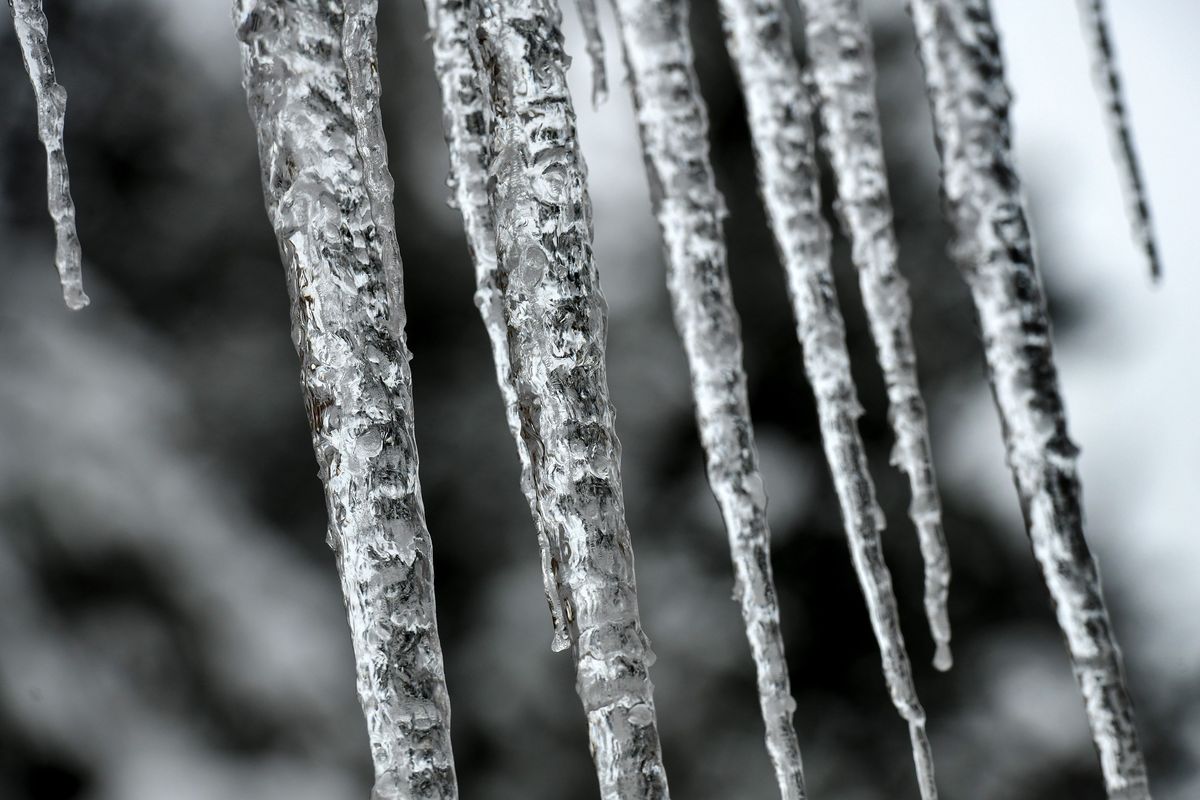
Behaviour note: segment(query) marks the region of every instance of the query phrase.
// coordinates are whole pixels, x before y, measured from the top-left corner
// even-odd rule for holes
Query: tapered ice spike
[[[607,99],[608,85],[605,61],[605,50],[597,8],[596,0],[577,0],[577,6],[586,41],[586,46],[592,69],[592,102],[594,107],[598,107]]]
[[[727,44],[745,98],[761,194],[786,276],[808,379],[816,399],[823,444],[841,510],[852,557],[881,656],[883,671],[894,705],[909,725],[915,766],[924,800],[937,798],[932,759],[924,733],[925,715],[917,696],[889,571],[883,557],[881,534],[883,522],[857,424],[861,411],[851,373],[843,321],[838,306],[831,265],[830,231],[822,216],[812,106],[792,45],[783,0],[719,0]]]
[[[559,8],[554,0],[508,0],[483,4],[479,36],[485,74],[491,77],[492,138],[488,188],[493,216],[502,304],[522,435],[528,443],[542,529],[555,537],[559,555],[558,578],[577,671],[576,687],[584,707],[602,800],[665,800],[669,796],[648,669],[653,657],[639,619],[631,539],[625,518],[614,413],[608,394],[605,359],[607,312],[592,252],[590,202],[566,78]]]
[[[950,561],[942,524],[942,508],[934,470],[928,420],[917,377],[916,356],[910,324],[911,310],[906,281],[897,268],[898,256],[875,91],[875,72],[870,32],[858,0],[799,0],[804,13],[808,60],[824,129],[823,144],[833,168],[838,197],[835,205],[843,230],[852,244],[851,257],[858,271],[862,298],[889,396],[889,417],[896,438],[891,462],[908,474],[912,495],[909,513],[917,533],[925,571],[925,609],[935,646],[934,666],[942,671],[951,668],[949,605]]]
[[[1134,142],[1105,7],[1105,0],[1077,0],[1084,36],[1090,52],[1095,85],[1102,101],[1114,155],[1120,175],[1134,239],[1145,258],[1151,278],[1156,281],[1162,277],[1162,269],[1149,207],[1148,194]]]
[[[757,460],[742,354],[739,319],[734,306],[722,227],[725,205],[716,185],[709,154],[707,111],[700,93],[688,31],[686,1],[614,0],[639,126],[644,157],[667,262],[667,281],[676,323],[688,361],[698,425],[706,457],[708,479],[724,518],[734,564],[736,591],[756,668],[760,705],[766,731],[767,746],[783,800],[804,799],[805,787],[798,739],[792,721],[794,711],[775,586],[772,578],[765,492]]]
[[[257,135],[267,212],[282,253],[292,304],[293,339],[301,361],[302,384],[329,515],[329,540],[336,552],[355,656],[359,700],[365,713],[375,773],[374,800],[454,800],[458,797],[449,732],[450,710],[436,621],[431,543],[420,490],[408,353],[404,338],[400,263],[380,115],[375,46],[375,0],[318,0],[290,4],[236,0],[233,14],[242,52],[244,86]]]
[[[8,0],[25,68],[33,86],[38,120],[38,136],[46,151],[47,169],[48,206],[55,228],[56,245],[55,260],[66,305],[74,311],[87,306],[90,300],[82,288],[82,253],[76,227],[76,211],[70,192],[69,177],[63,142],[67,93],[57,81],[48,42],[48,26],[41,0]]]
[[[999,38],[987,0],[908,0],[927,85],[942,168],[943,199],[953,233],[952,253],[968,285],[977,312],[994,400],[1000,415],[1007,454],[1035,557],[1040,564],[1081,690],[1109,799],[1144,800],[1150,797],[1147,775],[1120,654],[1102,592],[1097,566],[1085,538],[1076,448],[1070,438],[1051,345],[1051,327],[1013,157],[1009,116],[1010,95],[1005,84]]]
[[[475,270],[476,286],[475,298],[491,347],[498,385],[504,405],[507,422],[516,445],[521,466],[520,484],[536,526],[544,588],[553,628],[551,647],[556,653],[568,648],[570,642],[557,572],[561,559],[554,534],[544,530],[531,470],[530,448],[523,436],[518,411],[518,397],[512,373],[496,255],[496,239],[487,190],[491,119],[490,88],[481,78],[483,67],[478,50],[477,29],[479,22],[477,4],[458,0],[425,0],[436,73],[443,101],[443,124],[450,156],[451,202],[462,214],[467,243]]]

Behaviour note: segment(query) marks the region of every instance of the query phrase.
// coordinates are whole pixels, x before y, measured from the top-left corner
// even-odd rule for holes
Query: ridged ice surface
[[[366,716],[374,764],[376,800],[457,798],[449,734],[449,706],[435,616],[431,544],[420,493],[408,353],[403,336],[401,276],[384,142],[379,123],[373,0],[236,0],[233,13],[243,53],[244,79],[251,116],[257,131],[267,211],[281,248],[292,303],[293,337],[301,361],[302,383],[329,514],[329,542],[337,555],[357,666],[359,698]]]
[[[537,528],[545,592],[554,629],[550,647],[557,652],[569,648],[570,641],[556,572],[561,559],[557,549],[557,536],[543,529],[532,475],[529,448],[521,433],[517,395],[512,373],[496,255],[496,239],[487,190],[491,117],[490,94],[487,82],[479,80],[483,70],[477,43],[478,12],[476,4],[459,0],[426,0],[436,71],[443,102],[443,124],[450,156],[450,183],[453,204],[460,210],[476,277],[475,301],[488,335],[508,425],[516,443],[521,467],[521,485]]]
[[[912,496],[909,514],[917,531],[925,568],[925,609],[936,648],[934,666],[944,670],[951,666],[950,625],[947,607],[950,578],[950,561],[942,526],[941,500],[936,483],[925,405],[918,384],[915,350],[910,326],[911,308],[906,281],[897,268],[897,249],[875,91],[875,73],[869,29],[858,0],[801,0],[805,18],[808,61],[825,133],[822,142],[833,168],[837,189],[835,209],[852,247],[852,259],[858,271],[863,301],[889,397],[889,415],[896,439],[891,461],[908,475]]]
[[[70,193],[69,178],[63,140],[67,94],[64,88],[57,82],[48,42],[47,20],[43,12],[41,0],[9,0],[16,33],[25,66],[34,90],[38,121],[38,135],[45,148],[47,160],[48,207],[55,226],[56,246],[55,260],[66,305],[74,311],[85,307],[89,300],[82,287],[82,252],[76,228],[76,210]]]
[[[1147,777],[1120,655],[1102,593],[1097,567],[1084,537],[1076,447],[1070,440],[1051,347],[1051,329],[1012,155],[1009,103],[997,33],[987,0],[909,0],[924,65],[942,165],[943,196],[954,235],[952,251],[967,282],[977,310],[992,389],[1003,427],[1008,461],[1014,477],[1035,556],[1041,566],[1081,689],[1109,798],[1149,798]]]
[[[680,0],[648,3],[643,0],[614,0],[633,92],[652,200],[664,244],[674,319],[686,352],[710,485],[722,511],[732,551],[738,597],[755,665],[767,745],[783,798],[797,800],[806,796],[799,745],[792,721],[795,704],[791,694],[776,592],[771,571],[766,499],[755,447],[742,355],[739,319],[733,301],[722,229],[725,204],[716,186],[709,155],[707,111],[700,93],[687,27],[687,3]]]
[[[586,40],[586,48],[591,62],[593,91],[592,102],[598,107],[607,97],[608,87],[605,63],[605,49],[599,20],[596,0],[577,0],[577,5]]]
[[[1148,197],[1134,142],[1105,8],[1105,0],[1077,0],[1080,15],[1086,42],[1090,51],[1097,90],[1103,103],[1115,157],[1121,178],[1134,239],[1144,255],[1151,277],[1158,280],[1162,272],[1149,206]]]
[[[654,658],[639,620],[631,539],[625,519],[613,410],[608,396],[604,349],[608,316],[592,254],[591,213],[573,109],[566,84],[559,11],[554,0],[508,0],[484,4],[480,48],[492,86],[493,131],[489,189],[497,238],[499,278],[522,437],[526,440],[543,529],[557,537],[558,573],[577,671],[577,688],[586,713],[601,795],[606,800],[668,797],[648,668]]]
[[[932,757],[925,731],[925,714],[918,699],[901,630],[890,574],[883,557],[880,534],[885,521],[876,500],[857,423],[861,411],[851,374],[843,321],[838,308],[830,262],[830,235],[821,210],[811,105],[793,49],[782,0],[719,0],[728,47],[745,96],[762,197],[785,271],[803,353],[806,372],[816,399],[824,448],[841,509],[854,565],[868,606],[870,619],[881,654],[883,671],[893,702],[909,726],[921,795],[927,800],[936,798]]]

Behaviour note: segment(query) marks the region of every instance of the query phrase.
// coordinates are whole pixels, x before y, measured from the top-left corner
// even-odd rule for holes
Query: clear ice
[[[585,710],[601,796],[605,800],[665,800],[669,795],[648,671],[653,656],[639,620],[632,547],[625,517],[613,409],[608,394],[605,361],[607,314],[592,251],[590,202],[566,77],[559,8],[554,0],[506,0],[481,4],[480,51],[491,83],[492,130],[489,191],[495,231],[500,290],[521,433],[527,443],[543,531],[555,537],[561,558],[558,575],[577,673],[577,689]]]
[[[952,253],[969,287],[978,316],[993,395],[1000,415],[1007,453],[1035,557],[1040,564],[1081,690],[1109,798],[1147,800],[1151,795],[1120,654],[1103,597],[1097,566],[1085,539],[1076,447],[1070,439],[1051,344],[1051,327],[1012,153],[1008,94],[998,36],[987,0],[908,0],[924,68],[942,166],[943,199],[953,232]]]
[[[592,67],[592,104],[598,107],[607,98],[608,88],[605,61],[605,49],[598,16],[596,0],[577,0],[577,5],[586,40],[586,47]]]
[[[384,140],[379,121],[379,90],[375,51],[375,0],[301,0],[284,4],[267,0],[236,0],[233,14],[243,58],[243,80],[258,141],[267,211],[279,243],[292,302],[293,339],[301,362],[302,384],[329,515],[329,542],[336,552],[356,660],[358,695],[365,713],[375,771],[374,800],[449,799],[458,798],[449,733],[449,706],[436,623],[431,545],[419,485],[408,350],[404,341],[401,274]]]
[[[906,281],[897,268],[897,249],[875,91],[875,73],[870,32],[858,0],[802,0],[809,67],[825,134],[821,140],[832,165],[837,187],[836,209],[842,226],[852,244],[852,258],[858,271],[862,297],[889,396],[889,417],[896,438],[892,461],[908,475],[912,494],[909,514],[916,529],[925,567],[925,609],[935,646],[934,666],[943,671],[951,666],[949,605],[950,561],[942,524],[941,500],[936,483],[926,410],[918,382],[915,350],[910,326],[911,308]]]
[[[926,800],[937,798],[931,752],[925,730],[926,717],[916,693],[890,577],[881,546],[882,513],[876,500],[856,419],[862,414],[851,374],[843,321],[838,307],[831,266],[830,231],[822,218],[811,104],[792,45],[783,0],[719,0],[728,48],[745,97],[762,198],[786,275],[808,378],[816,399],[824,448],[841,508],[854,566],[868,606],[871,624],[880,649],[883,671],[894,705],[908,724],[921,796]]]
[[[724,517],[735,569],[736,591],[757,672],[758,691],[768,750],[784,800],[799,800],[806,796],[800,750],[792,719],[794,711],[775,586],[772,578],[765,494],[751,424],[739,320],[733,301],[722,228],[725,204],[716,186],[709,155],[707,111],[700,92],[688,30],[687,3],[614,0],[630,78],[653,203],[663,241],[674,317],[687,356],[699,430],[706,456],[708,480]]]
[[[69,177],[63,141],[67,93],[57,81],[48,43],[48,27],[41,0],[8,0],[25,67],[30,77],[35,97],[38,121],[38,135],[45,148],[47,160],[48,207],[55,226],[56,246],[55,260],[66,305],[73,310],[80,310],[90,302],[82,287],[82,252],[76,228],[76,211],[70,192]]]
[[[1125,195],[1133,235],[1146,260],[1151,277],[1155,280],[1161,279],[1162,271],[1149,206],[1148,197],[1134,142],[1110,31],[1108,26],[1104,0],[1077,0],[1083,30],[1091,55],[1097,90],[1103,103],[1113,148]]]

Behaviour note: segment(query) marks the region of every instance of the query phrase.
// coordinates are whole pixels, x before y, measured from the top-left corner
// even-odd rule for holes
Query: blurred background
[[[266,217],[226,0],[46,0],[55,62],[68,93],[67,146],[92,306],[72,314],[60,302],[31,93],[9,25],[0,23],[0,253],[0,795],[5,800],[361,800],[370,793],[370,763],[333,557],[324,544],[324,505],[303,411],[282,269]],[[1192,531],[1200,456],[1196,213],[1200,5],[1182,0],[1112,0],[1115,35],[1164,254],[1166,282],[1152,289],[1130,241],[1073,4],[994,0],[1015,94],[1017,144],[1055,322],[1061,376],[1081,459],[1089,528],[1123,649],[1157,799],[1200,797],[1200,543]],[[922,575],[903,476],[889,465],[885,397],[843,240],[835,264],[865,415],[860,423],[889,525],[886,545],[945,797],[978,800],[1101,798],[1103,788],[1078,695],[1007,475],[967,293],[945,254],[932,135],[914,43],[899,0],[870,2],[902,267],[911,282],[920,370],[930,408],[953,561],[954,671],[936,674],[921,607]],[[463,798],[592,798],[596,787],[568,655],[552,653],[534,537],[472,293],[474,283],[457,213],[448,207],[439,104],[420,2],[381,3],[381,62],[406,284],[424,495],[435,546],[439,619],[454,713],[453,737]],[[602,8],[614,92],[595,112],[579,24],[567,7],[566,32],[595,209],[596,253],[611,307],[610,378],[624,450],[625,491],[636,550],[643,621],[659,658],[653,670],[670,782],[678,798],[745,800],[775,797],[721,521],[705,483],[681,349],[671,324],[660,256],[612,17]],[[774,558],[811,797],[847,800],[917,796],[905,728],[890,705],[829,482],[779,266],[757,200],[742,105],[724,52],[714,2],[693,2],[693,27],[720,185],[732,210],[726,228],[773,529]]]

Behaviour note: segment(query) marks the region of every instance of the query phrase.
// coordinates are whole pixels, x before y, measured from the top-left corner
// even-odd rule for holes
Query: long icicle
[[[832,165],[839,197],[835,204],[841,224],[852,244],[852,258],[858,271],[862,297],[889,396],[889,417],[896,439],[891,461],[908,475],[912,496],[909,513],[918,535],[925,571],[925,610],[936,647],[933,663],[941,671],[951,668],[949,605],[950,561],[942,525],[942,509],[934,471],[927,416],[918,381],[915,350],[910,326],[911,308],[906,281],[897,268],[897,250],[875,91],[875,74],[870,33],[858,0],[800,0],[805,15],[807,51],[825,134],[822,142]]]
[[[1115,157],[1121,178],[1134,239],[1144,255],[1152,280],[1161,279],[1162,270],[1148,202],[1148,195],[1135,147],[1110,31],[1108,26],[1104,0],[1076,0],[1086,41],[1090,51],[1096,88],[1103,103]]]
[[[233,17],[242,46],[244,83],[258,140],[267,210],[280,245],[292,301],[293,337],[302,365],[302,381],[329,514],[329,542],[337,554],[358,672],[358,694],[366,716],[375,770],[374,798],[396,800],[418,797],[453,800],[457,794],[449,734],[449,705],[435,615],[431,543],[420,493],[408,353],[404,338],[399,262],[382,133],[378,126],[378,84],[374,74],[374,2],[315,0],[284,5],[256,0],[235,0]]]
[[[577,6],[586,41],[586,48],[591,62],[592,74],[592,106],[598,106],[604,102],[607,97],[608,90],[607,75],[605,63],[605,49],[598,16],[596,0],[577,0]]]
[[[517,394],[513,379],[496,254],[496,241],[487,189],[489,159],[490,97],[488,82],[479,80],[483,68],[477,50],[478,5],[457,0],[426,0],[436,70],[443,101],[445,134],[450,155],[450,171],[453,200],[463,218],[466,237],[476,276],[475,300],[488,335],[507,422],[515,441],[521,466],[520,486],[529,504],[538,535],[545,594],[550,609],[553,628],[552,651],[561,652],[570,645],[557,574],[561,558],[557,551],[557,537],[544,530],[533,480],[529,448],[521,433]]]
[[[1042,569],[1081,689],[1109,797],[1142,800],[1150,797],[1146,771],[1120,655],[1102,593],[1097,566],[1085,540],[1076,447],[1070,439],[1051,346],[1051,328],[1012,154],[1009,103],[999,39],[987,0],[909,0],[925,74],[942,164],[942,194],[954,235],[952,251],[971,292],[979,320],[992,391],[1001,418],[1007,453],[1034,553]]]
[[[727,44],[746,102],[761,192],[780,256],[785,267],[807,374],[816,399],[824,448],[838,496],[854,565],[865,597],[892,701],[908,724],[921,796],[926,800],[937,798],[932,755],[925,729],[925,713],[918,699],[901,630],[890,574],[884,560],[880,536],[885,520],[877,503],[856,419],[862,414],[851,373],[843,323],[838,307],[830,261],[830,234],[821,212],[811,105],[791,43],[785,11],[780,0],[720,0]]]
[[[48,42],[48,26],[41,0],[8,0],[23,61],[34,91],[38,120],[38,135],[46,151],[47,167],[48,207],[55,226],[56,244],[55,260],[66,305],[73,310],[80,310],[90,302],[82,287],[82,254],[76,227],[76,211],[70,192],[68,171],[63,141],[67,91],[57,82]]]
[[[555,0],[506,0],[485,5],[481,29],[481,52],[492,80],[493,133],[489,184],[509,350],[522,432],[530,451],[532,474],[545,530],[555,534],[562,559],[559,574],[577,669],[577,688],[587,716],[592,750],[603,800],[664,800],[669,796],[648,669],[654,658],[639,620],[631,541],[624,513],[617,440],[607,386],[604,349],[608,318],[592,253],[590,204],[565,75],[560,13]]]
[[[783,799],[806,797],[800,750],[792,719],[794,711],[775,586],[772,578],[765,494],[752,431],[738,316],[733,301],[722,229],[725,204],[717,188],[709,156],[707,111],[700,93],[687,26],[687,3],[682,0],[614,0],[628,68],[654,207],[664,245],[674,317],[687,356],[699,430],[706,455],[708,480],[724,517],[735,570],[737,595],[757,672],[758,690],[768,749]]]

